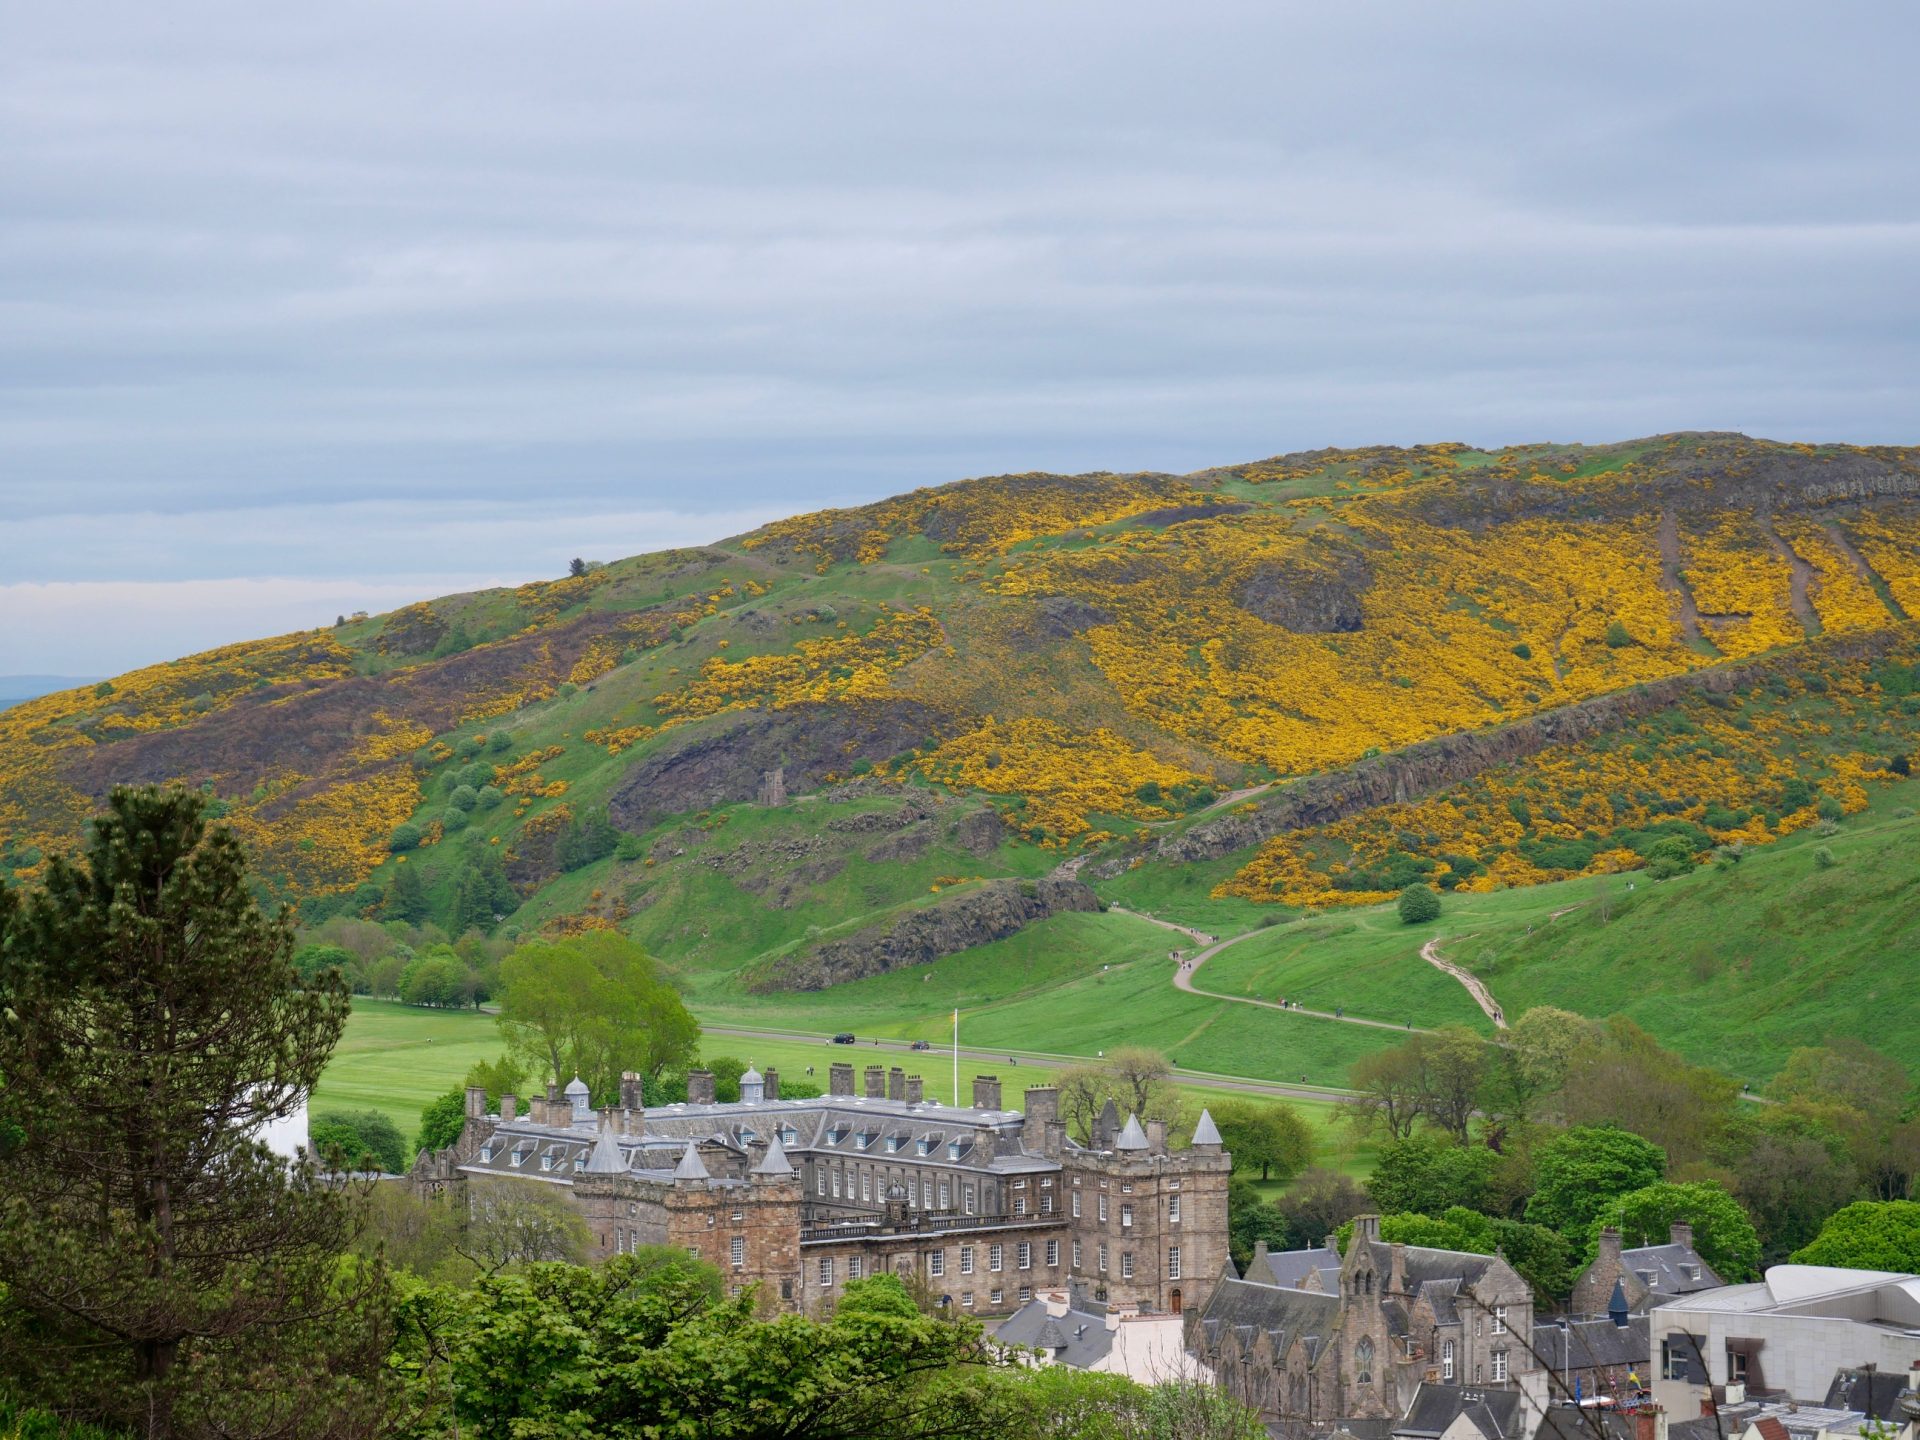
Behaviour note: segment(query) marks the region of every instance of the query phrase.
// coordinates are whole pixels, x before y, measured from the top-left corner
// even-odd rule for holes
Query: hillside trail
[[[1425,1028],[1313,1009],[1250,997],[1227,994],[1201,989],[1192,982],[1202,963],[1223,950],[1263,932],[1259,928],[1224,938],[1113,903],[1109,908],[1190,938],[1204,946],[1178,965],[1172,978],[1176,989],[1198,996],[1342,1023],[1405,1033],[1432,1033]]]
[[[1483,983],[1468,971],[1442,958],[1438,952],[1439,937],[1427,941],[1420,949],[1420,957],[1431,965],[1456,979],[1467,991],[1498,1029],[1508,1028],[1501,1009]]]

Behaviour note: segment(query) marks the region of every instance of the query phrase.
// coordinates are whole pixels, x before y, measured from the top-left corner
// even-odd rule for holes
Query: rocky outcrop
[[[1207,519],[1244,513],[1254,508],[1249,503],[1224,501],[1199,503],[1168,507],[1147,511],[1134,516],[1128,522],[1130,526],[1159,528],[1198,519]]]
[[[1025,648],[1035,648],[1075,637],[1094,627],[1111,623],[1113,615],[1101,607],[1080,599],[1064,596],[1048,596],[1040,599],[1028,610],[1021,613],[1011,629],[1011,639]]]
[[[803,705],[768,711],[740,712],[669,732],[667,743],[629,771],[609,799],[609,816],[615,827],[638,834],[675,815],[751,800],[757,795],[763,772],[782,765],[788,794],[802,794],[816,789],[829,774],[843,773],[862,759],[877,763],[939,735],[948,727],[947,716],[915,700]]]
[[[1690,672],[1552,710],[1496,728],[1443,736],[1290,784],[1249,813],[1230,813],[1159,841],[1143,851],[1153,862],[1184,863],[1217,859],[1293,830],[1334,823],[1358,812],[1431,794],[1489,769],[1529,757],[1551,747],[1578,742],[1669,707],[1695,693],[1724,694],[1746,687],[1775,669],[1789,673],[1803,669],[1814,656],[1840,658],[1881,653],[1895,638],[1892,631],[1842,640],[1812,642],[1782,657]],[[1124,871],[1142,852],[1130,850],[1086,867],[1094,878],[1110,878]]]
[[[843,939],[830,941],[799,954],[783,957],[764,967],[749,983],[754,991],[811,991],[938,960],[945,956],[1011,936],[1028,924],[1057,913],[1098,910],[1099,902],[1091,889],[1076,880],[1052,875],[1037,881],[995,881],[975,891],[945,899]]]
[[[1365,553],[1351,542],[1331,540],[1297,557],[1259,565],[1235,595],[1238,606],[1268,622],[1300,634],[1345,633],[1361,630],[1364,620],[1362,600],[1373,576]]]

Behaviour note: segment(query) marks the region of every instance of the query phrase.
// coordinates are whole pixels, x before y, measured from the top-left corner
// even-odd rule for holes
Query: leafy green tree
[[[1690,872],[1695,866],[1695,854],[1687,841],[1676,836],[1669,836],[1654,843],[1647,852],[1648,872],[1656,880],[1672,878]]]
[[[1355,1094],[1341,1104],[1344,1116],[1362,1133],[1384,1130],[1389,1140],[1400,1140],[1411,1134],[1424,1111],[1426,1080],[1420,1048],[1416,1042],[1408,1042],[1362,1056],[1349,1067],[1349,1086]]]
[[[1825,1219],[1860,1194],[1861,1178],[1847,1140],[1820,1114],[1798,1103],[1759,1107],[1735,1121],[1714,1159],[1731,1176],[1734,1192],[1754,1220],[1765,1262],[1776,1262],[1813,1240]]]
[[[1489,1181],[1499,1157],[1484,1147],[1463,1145],[1430,1133],[1420,1133],[1383,1145],[1373,1172],[1365,1187],[1383,1214],[1416,1213],[1436,1215],[1454,1205],[1478,1210],[1487,1203]]]
[[[1490,1216],[1456,1205],[1436,1217],[1423,1214],[1401,1214],[1381,1217],[1381,1238],[1387,1242],[1432,1247],[1489,1255],[1502,1253],[1545,1303],[1564,1300],[1572,1287],[1574,1249],[1564,1237],[1546,1227]],[[1343,1252],[1350,1238],[1351,1224],[1338,1234]]]
[[[1235,1174],[1229,1179],[1228,1198],[1228,1225],[1229,1251],[1236,1266],[1245,1274],[1256,1243],[1265,1242],[1271,1251],[1286,1248],[1290,1242],[1290,1230],[1286,1219],[1274,1205],[1265,1200],[1253,1181]]]
[[[695,1052],[700,1029],[676,992],[641,946],[614,931],[594,931],[556,941],[534,941],[517,949],[502,962],[499,1024],[512,1055],[560,1083],[577,1073],[608,1103],[617,1095],[619,1074],[628,1069],[657,1077],[670,1067],[683,1067]]]
[[[578,813],[556,847],[556,860],[564,872],[578,869],[614,853],[621,834],[611,825],[604,807]]]
[[[429,912],[429,902],[417,864],[398,864],[389,880],[381,910],[387,918],[416,924],[425,919]]]
[[[1420,881],[1402,888],[1398,902],[1398,914],[1402,922],[1409,925],[1428,923],[1439,918],[1441,911],[1440,897],[1430,886]]]
[[[512,913],[520,905],[520,899],[505,871],[505,865],[494,846],[472,845],[456,881],[452,903],[451,928],[457,934],[473,928],[485,934],[491,932],[500,917]]]
[[[1633,637],[1622,621],[1616,619],[1610,622],[1604,634],[1604,640],[1607,646],[1617,649],[1627,647],[1633,643]]]
[[[423,832],[417,824],[407,820],[394,828],[390,835],[389,848],[395,854],[403,853],[417,848],[423,837]]]
[[[1703,1159],[1715,1148],[1733,1117],[1739,1084],[1723,1073],[1694,1065],[1658,1044],[1646,1031],[1623,1016],[1608,1019],[1596,1043],[1582,1047],[1571,1062],[1561,1108],[1572,1124],[1630,1128],[1664,1151],[1673,1167],[1681,1167]]]
[[[0,890],[0,1121],[19,1138],[0,1166],[0,1367],[27,1400],[54,1398],[64,1410],[153,1437],[199,1434],[288,1437],[373,1435],[384,1423],[385,1286],[378,1270],[342,1270],[341,1253],[352,1231],[354,1198],[286,1165],[252,1138],[261,1124],[290,1116],[316,1083],[346,1020],[349,994],[335,969],[303,981],[294,967],[291,919],[258,910],[240,846],[227,829],[205,824],[203,798],[179,788],[115,788],[78,861],[55,857],[39,890]]]
[[[1300,1246],[1317,1245],[1341,1224],[1367,1209],[1367,1197],[1352,1177],[1336,1171],[1316,1167],[1303,1173],[1274,1204],[1286,1222],[1293,1244]]]
[[[379,1170],[391,1174],[405,1173],[411,1161],[404,1137],[392,1120],[376,1110],[355,1112],[331,1111],[313,1116],[309,1122],[309,1144],[329,1168],[342,1167],[352,1170]]]
[[[448,802],[451,807],[462,812],[470,812],[477,806],[479,798],[478,789],[470,785],[462,784],[455,787],[448,797]]]
[[[1489,1073],[1493,1049],[1474,1032],[1462,1026],[1446,1026],[1432,1036],[1418,1037],[1414,1043],[1420,1061],[1421,1083],[1420,1109],[1425,1116],[1462,1144],[1468,1142],[1471,1124]]]
[[[1315,1142],[1307,1124],[1293,1107],[1280,1102],[1231,1101],[1215,1107],[1212,1112],[1235,1169],[1258,1168],[1262,1182],[1274,1179],[1289,1180],[1312,1161]]]
[[[465,1095],[463,1090],[453,1090],[430,1101],[423,1109],[415,1148],[437,1152],[457,1142],[465,1126]]]
[[[1889,1271],[1900,1273],[1920,1273],[1920,1201],[1861,1201],[1846,1206],[1828,1219],[1812,1242],[1791,1255],[1793,1263]]]
[[[400,978],[399,995],[403,1002],[411,1005],[441,1007],[463,1004],[468,971],[451,950],[442,948],[418,956],[405,967]]]
[[[721,1055],[707,1058],[702,1064],[714,1075],[716,1100],[723,1103],[737,1102],[740,1098],[740,1078],[748,1067],[744,1060],[730,1055]]]
[[[339,945],[323,944],[308,944],[297,949],[292,958],[292,964],[303,980],[312,980],[328,970],[337,970],[346,975],[356,967],[356,956]]]
[[[1661,1181],[1667,1158],[1659,1147],[1635,1133],[1618,1129],[1577,1125],[1540,1144],[1534,1152],[1536,1190],[1526,1205],[1526,1220],[1545,1225],[1571,1238],[1584,1238],[1594,1218],[1613,1200]]]
[[[1675,1183],[1660,1182],[1612,1199],[1591,1222],[1587,1245],[1589,1261],[1597,1249],[1600,1229],[1610,1225],[1619,1228],[1624,1247],[1667,1243],[1672,1223],[1683,1222],[1692,1224],[1695,1249],[1723,1280],[1733,1283],[1757,1278],[1761,1247],[1754,1224],[1737,1200],[1722,1187],[1714,1182]]]

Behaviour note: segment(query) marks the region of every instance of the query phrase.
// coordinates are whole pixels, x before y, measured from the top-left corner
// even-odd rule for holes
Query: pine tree
[[[429,903],[417,866],[411,863],[404,863],[397,866],[389,882],[382,907],[385,918],[402,920],[416,925],[428,917]]]
[[[334,968],[303,981],[294,967],[291,916],[266,917],[253,901],[242,851],[226,828],[207,829],[202,798],[179,788],[115,789],[79,863],[55,858],[40,889],[21,897],[0,889],[0,1132],[13,1135],[0,1168],[0,1369],[27,1400],[155,1437],[372,1435],[382,1421],[381,1360],[389,1342],[384,1279],[377,1268],[343,1271],[341,1255],[354,1227],[356,1200],[277,1158],[251,1138],[261,1124],[290,1115],[317,1081],[347,1018],[347,986]]]

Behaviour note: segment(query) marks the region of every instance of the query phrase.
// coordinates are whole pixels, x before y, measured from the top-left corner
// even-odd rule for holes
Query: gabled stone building
[[[1382,1242],[1377,1215],[1357,1218],[1351,1243],[1333,1270],[1330,1248],[1269,1257],[1260,1246],[1244,1279],[1228,1270],[1188,1327],[1189,1348],[1277,1431],[1304,1436],[1347,1421],[1394,1421],[1403,1415],[1422,1382],[1519,1391],[1527,1374],[1540,1368],[1532,1353],[1533,1303],[1529,1285],[1504,1258]]]
[[[847,1282],[885,1270],[910,1279],[942,1304],[978,1314],[1007,1314],[1046,1291],[1077,1285],[1093,1300],[1169,1314],[1204,1304],[1227,1259],[1227,1185],[1231,1161],[1205,1112],[1187,1149],[1171,1149],[1163,1126],[1103,1113],[1087,1147],[1068,1139],[1052,1086],[1028,1089],[1025,1111],[1003,1109],[997,1077],[976,1077],[970,1109],[924,1100],[921,1079],[869,1065],[857,1095],[852,1064],[837,1061],[830,1069],[830,1094],[814,1099],[781,1100],[777,1073],[746,1072],[740,1102],[715,1103],[711,1074],[692,1072],[687,1103],[646,1110],[636,1076],[623,1081],[620,1106],[595,1115],[583,1084],[535,1098],[524,1115],[513,1095],[488,1114],[484,1092],[470,1088],[465,1128],[455,1146],[417,1159],[411,1178],[423,1189],[460,1189],[473,1204],[489,1182],[559,1186],[585,1219],[602,1258],[654,1243],[679,1246],[716,1264],[736,1290],[755,1284],[767,1304],[793,1310],[829,1305]]]

